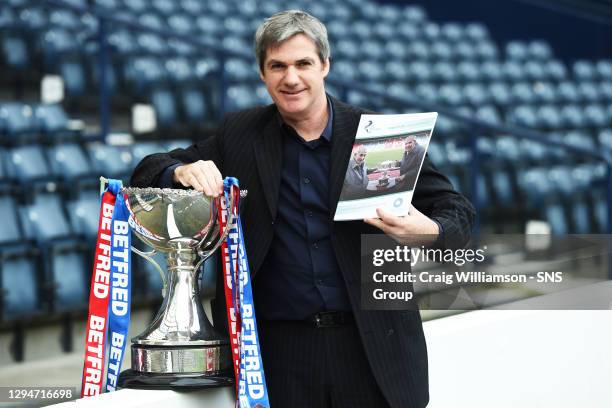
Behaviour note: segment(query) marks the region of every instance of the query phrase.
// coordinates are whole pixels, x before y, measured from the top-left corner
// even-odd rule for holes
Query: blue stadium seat
[[[425,82],[432,79],[432,73],[429,65],[423,62],[415,62],[410,64],[409,63],[410,75],[417,83]]]
[[[526,44],[522,42],[518,41],[511,41],[506,44],[505,49],[505,53],[508,59],[516,61],[523,61],[527,59],[529,54],[528,48]]]
[[[54,9],[49,11],[49,22],[51,26],[55,26],[61,28],[72,31],[77,31],[83,27],[78,15],[74,11],[67,9]]]
[[[240,110],[254,105],[256,100],[253,88],[247,85],[235,85],[228,87],[227,91],[226,106],[226,111],[230,112]]]
[[[508,60],[502,64],[502,69],[504,73],[505,78],[510,81],[519,81],[525,79],[525,74],[521,62],[514,60]]]
[[[73,250],[72,246],[65,248],[59,246],[54,249],[53,256],[48,260],[50,264],[49,269],[50,273],[49,280],[53,288],[53,311],[60,312],[82,310],[86,310],[88,305],[89,291],[89,283],[87,280],[88,272],[87,274],[88,265],[85,252]]]
[[[258,73],[257,69],[251,61],[247,61],[242,59],[232,58],[226,61],[225,66],[226,73],[229,80],[233,82],[242,82],[252,80],[258,80]]]
[[[101,201],[99,191],[93,190],[80,190],[76,198],[66,203],[68,211],[69,219],[72,231],[90,242],[94,242],[97,236],[99,216]]]
[[[2,61],[9,67],[16,70],[20,69],[24,69],[30,65],[30,58],[27,47],[26,41],[21,37],[16,35],[9,34],[1,36],[0,40],[2,56]]]
[[[534,102],[535,98],[535,94],[532,87],[531,83],[527,82],[516,82],[512,87],[513,99],[518,102],[527,104],[528,103]]]
[[[46,139],[49,142],[55,143],[67,140],[73,140],[79,138],[79,133],[70,129],[69,124],[69,118],[61,105],[57,104],[39,104],[34,107],[34,115],[41,133]]]
[[[12,148],[7,152],[8,156],[7,168],[9,177],[19,182],[24,189],[28,189],[35,184],[46,183],[55,179],[53,175],[40,145],[28,145]]]
[[[489,87],[489,91],[492,99],[494,103],[498,105],[503,106],[507,105],[512,102],[514,98],[510,88],[503,82],[494,83]]]
[[[447,39],[453,42],[456,42],[463,39],[466,36],[464,28],[461,24],[457,23],[449,22],[451,23],[446,23],[442,25],[441,30],[442,36]]]
[[[69,59],[64,59],[58,63],[57,71],[62,78],[67,99],[78,100],[87,94],[87,82],[85,68],[79,58],[71,58]]]
[[[565,208],[561,202],[555,201],[551,199],[544,207],[545,218],[551,228],[552,233],[556,235],[562,235],[570,233],[570,229],[568,221],[568,217],[566,213]]]
[[[564,135],[563,140],[571,145],[587,149],[596,150],[596,144],[591,135],[585,132],[577,131],[570,131]]]
[[[358,71],[355,64],[351,62],[342,60],[336,62],[331,65],[330,74],[333,78],[336,78],[340,80],[345,80],[349,81],[358,78]]]
[[[400,63],[400,61],[406,58],[408,54],[408,49],[407,45],[403,42],[396,40],[390,40],[385,42],[384,49],[386,54],[389,55],[391,62],[396,62]]]
[[[124,55],[130,55],[135,53],[137,49],[136,41],[134,35],[127,29],[118,27],[110,32],[108,36],[108,44],[112,51]]]
[[[489,34],[487,28],[481,23],[468,23],[465,27],[465,35],[470,39],[476,42],[483,40],[487,40],[489,38]]]
[[[546,74],[548,78],[559,81],[567,79],[567,70],[563,62],[555,60],[548,60],[550,61],[544,62],[545,66]]]
[[[129,167],[133,169],[144,157],[152,154],[157,153],[163,152],[163,147],[159,143],[155,142],[137,142],[132,145],[131,150],[131,162]]]
[[[574,103],[581,101],[582,97],[575,83],[568,81],[563,81],[558,84],[557,93],[561,101],[565,102]]]
[[[64,182],[67,191],[71,192],[75,189],[79,189],[83,185],[87,183],[95,185],[97,179],[94,174],[92,167],[86,155],[81,146],[75,143],[62,144],[49,147],[47,151],[51,170],[56,176]]]
[[[407,82],[410,78],[410,71],[405,63],[398,61],[390,61],[385,64],[385,75],[388,77],[389,81]],[[347,64],[346,63],[347,67],[352,67],[352,64]],[[342,79],[342,73],[338,76]],[[343,77],[349,79],[352,77]],[[335,65],[332,69],[336,69]]]
[[[545,68],[542,62],[534,60],[526,61],[524,65],[524,70],[526,75],[528,79],[535,81],[541,81],[546,77],[546,73]]]
[[[196,21],[196,25],[200,32],[204,34],[212,37],[221,35],[223,31],[223,27],[222,23],[218,19],[211,15],[204,14],[197,17]]]
[[[425,60],[430,59],[431,55],[429,45],[427,41],[417,39],[410,42],[409,49],[409,53],[411,58],[419,60]]]
[[[48,68],[54,68],[61,60],[67,56],[73,56],[78,55],[81,47],[73,33],[66,30],[58,28],[52,28],[44,34],[40,41],[39,47],[42,53],[44,66]]]
[[[612,151],[612,129],[603,129],[601,130],[600,130],[597,137],[598,137],[598,141],[600,146],[610,151]]]
[[[540,120],[534,107],[527,105],[520,105],[510,111],[507,120],[511,123],[518,125],[533,128],[539,127]]]
[[[549,130],[554,130],[559,129],[563,126],[564,122],[560,109],[556,106],[552,105],[544,105],[539,107],[537,111],[537,115],[539,119],[539,125],[542,129]]]
[[[157,127],[161,129],[167,129],[177,125],[178,123],[178,111],[175,99],[173,93],[169,87],[164,87],[162,88],[156,88],[152,89],[149,97],[151,104],[155,110]]]
[[[87,148],[95,176],[103,176],[109,178],[121,179],[125,181],[128,179],[133,169],[132,161],[133,157],[128,153],[122,151],[119,147],[111,145],[99,143],[90,143]]]
[[[490,61],[497,60],[499,53],[498,48],[494,42],[487,40],[480,40],[475,45],[476,56],[481,59],[485,61]]]
[[[173,1],[169,0],[153,0],[152,5],[155,10],[162,15],[166,16],[169,15],[175,11],[176,11],[177,3]]]
[[[385,76],[382,65],[374,61],[370,60],[366,60],[361,62],[358,66],[358,70],[363,81],[376,83],[385,79]]]
[[[180,13],[169,16],[167,20],[168,28],[178,33],[183,34],[187,34],[194,33],[196,29],[196,25],[194,19],[189,14],[183,13]]]
[[[427,21],[427,15],[425,9],[420,5],[404,5],[402,13],[402,17],[412,23],[421,23]],[[410,24],[404,24],[407,25],[412,25]]]
[[[485,61],[480,67],[480,73],[483,79],[491,81],[496,81],[502,79],[504,75],[501,64],[495,61]]]
[[[558,102],[558,97],[556,93],[556,88],[552,84],[548,82],[543,82],[541,81],[534,84],[532,88],[533,93],[535,98],[538,102],[547,103],[551,103]]]
[[[21,253],[14,254],[10,252],[5,252],[0,255],[0,302],[0,310],[2,314],[2,321],[13,321],[30,317],[41,313],[43,309],[41,300],[39,294],[39,288],[40,276],[38,272],[39,268],[34,257],[30,255],[25,255]]]
[[[434,60],[450,60],[453,56],[453,49],[450,43],[443,40],[437,40],[431,44],[431,50]]]
[[[2,130],[1,139],[2,144],[9,145],[16,144],[20,144],[37,141],[39,137],[38,128],[38,123],[35,118],[33,110],[31,106],[27,104],[14,102],[0,104],[0,129]]]
[[[489,49],[482,49],[478,50],[472,43],[466,40],[467,41],[461,41],[457,43],[454,47],[454,54],[456,59],[463,60],[474,60],[477,56],[479,51],[480,52],[488,53]]]
[[[197,127],[203,125],[205,120],[209,117],[209,108],[202,90],[190,87],[185,88],[180,90],[179,95],[179,99],[181,104],[185,122],[190,125]]]
[[[467,102],[475,107],[480,107],[490,102],[491,98],[487,88],[480,84],[476,83],[469,83],[463,87],[463,93],[465,98]]]
[[[573,63],[572,67],[574,75],[576,79],[581,81],[585,80],[589,81],[595,79],[596,75],[597,75],[595,65],[592,61],[580,60]]]
[[[137,22],[149,28],[160,29],[165,28],[165,20],[157,14],[153,12],[145,12],[147,13],[140,14],[137,19]]]
[[[167,41],[159,35],[148,32],[143,32],[136,35],[137,52],[140,52],[144,54],[156,55],[160,56],[165,54],[168,52],[168,48]]]
[[[600,79],[605,80],[611,80],[612,78],[612,60],[600,60],[596,62],[596,67],[597,73]]]
[[[149,88],[153,85],[161,83],[167,79],[167,72],[166,70],[158,59],[150,57],[138,57],[128,59],[125,64],[123,73],[125,82],[131,85],[136,93],[142,92]]]
[[[62,198],[57,193],[38,193],[34,195],[33,203],[19,208],[21,220],[25,237],[31,240],[35,240],[43,245],[49,245],[61,239],[68,239],[72,237],[72,231],[69,223],[62,206]]]
[[[580,128],[585,126],[586,120],[582,110],[578,105],[570,104],[571,105],[566,105],[561,108],[561,114],[564,120],[568,125],[568,127],[575,128]]]
[[[445,84],[440,87],[438,91],[439,97],[440,102],[445,103],[443,104],[454,106],[458,106],[466,103],[466,99],[459,86],[451,84]]]
[[[44,281],[51,285],[53,291],[51,299],[55,311],[63,311],[76,309],[80,310],[86,308],[87,294],[87,270],[83,251],[74,236],[62,205],[61,197],[53,193],[40,193],[35,195],[33,203],[20,208],[20,218],[24,227],[24,236],[37,242],[42,254],[44,273]]]
[[[409,91],[411,95],[414,91],[418,96],[424,100],[429,101],[436,101],[440,99],[442,95],[438,92],[438,88],[434,85],[429,83],[424,82],[418,84],[414,89]]]
[[[433,78],[437,81],[444,82],[455,82],[458,78],[458,74],[456,69],[456,65],[446,61],[440,61],[433,64],[432,68],[432,74]]]
[[[605,109],[603,105],[595,104],[590,104],[584,107],[585,123],[589,126],[596,128],[600,128],[612,125],[612,118],[607,114]]]
[[[532,40],[527,46],[528,52],[528,56],[530,60],[535,60],[544,61],[548,60],[553,57],[552,47],[544,40]]]
[[[139,13],[143,12],[148,9],[150,3],[146,0],[123,0],[124,5],[129,9],[134,12]]]

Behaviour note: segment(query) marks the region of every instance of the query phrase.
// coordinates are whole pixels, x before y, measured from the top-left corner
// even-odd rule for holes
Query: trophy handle
[[[147,252],[142,251],[138,249],[133,246],[131,246],[132,251],[134,252],[152,264],[156,269],[159,273],[161,278],[162,284],[162,297],[165,298],[167,291],[167,282],[166,277],[164,271],[156,261],[151,257],[158,253],[155,249],[151,251]]]
[[[223,234],[219,234],[218,238],[212,248],[205,252],[206,251],[201,250],[201,245],[203,244],[207,237],[203,237],[198,243],[196,248],[198,254],[201,258],[197,263],[195,267],[196,270],[199,270],[203,262],[215,252],[221,245],[227,236],[230,228],[225,228]],[[229,203],[226,208],[228,214],[227,221],[226,225],[230,225],[233,221],[234,216],[232,209],[234,208],[234,204],[236,200],[236,194],[234,189],[230,189],[229,199]],[[247,194],[246,190],[239,191],[239,197],[243,197]],[[221,198],[218,197],[214,200],[218,200]]]

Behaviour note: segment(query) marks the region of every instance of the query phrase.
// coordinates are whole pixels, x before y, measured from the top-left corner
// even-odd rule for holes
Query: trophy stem
[[[206,317],[201,301],[199,289],[199,272],[194,265],[198,257],[197,253],[190,245],[193,240],[184,239],[171,240],[174,249],[167,254],[168,274],[168,292],[156,317],[148,329],[138,336],[132,339],[132,368],[137,372],[155,375],[172,373],[216,376],[231,371],[231,355],[228,341],[218,334]]]

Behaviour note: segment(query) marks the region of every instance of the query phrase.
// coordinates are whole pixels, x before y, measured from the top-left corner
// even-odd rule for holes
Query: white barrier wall
[[[612,311],[522,311],[488,310],[477,311],[426,322],[424,326],[427,340],[430,368],[430,408],[466,407],[475,408],[529,408],[544,407],[567,408],[612,408]],[[184,393],[160,391],[124,390],[87,399],[57,405],[61,407],[126,407],[167,408],[171,406],[207,408],[233,407],[232,388]]]

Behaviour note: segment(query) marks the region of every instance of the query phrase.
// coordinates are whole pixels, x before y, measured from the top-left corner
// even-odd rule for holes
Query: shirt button
[[[387,335],[388,336],[392,336],[394,333],[394,329],[390,328],[389,330],[388,328]]]
[[[306,214],[308,217],[312,217],[313,216],[313,212],[309,210],[307,212],[306,210]]]
[[[311,182],[310,178],[306,177],[305,176],[303,180],[305,184],[309,184]]]
[[[322,279],[318,279],[317,281],[316,279],[316,283],[319,285],[322,285],[323,284],[323,280]]]
[[[313,247],[314,249],[318,249],[319,245],[318,247],[318,243],[314,242],[316,243],[313,243]]]

